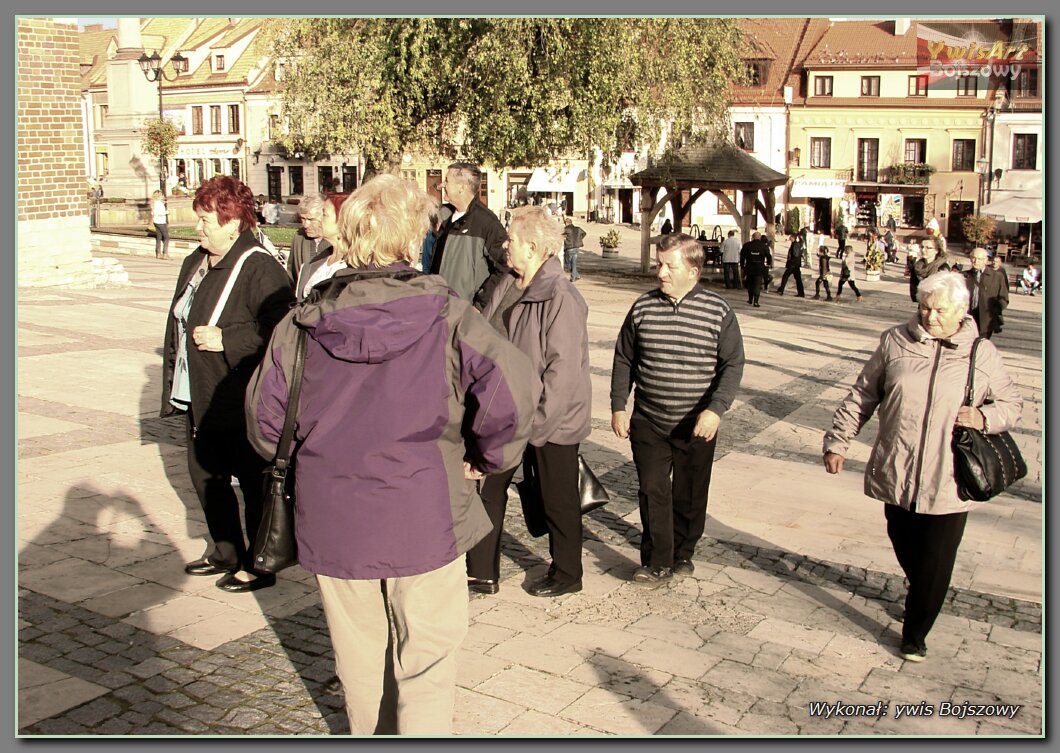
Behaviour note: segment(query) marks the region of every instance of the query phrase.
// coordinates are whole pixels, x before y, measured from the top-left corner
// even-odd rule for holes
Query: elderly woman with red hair
[[[243,404],[247,383],[262,357],[273,329],[289,309],[294,297],[286,271],[257,243],[254,195],[247,186],[230,176],[216,176],[200,186],[193,201],[200,246],[186,258],[179,273],[164,341],[162,417],[181,412],[187,415],[187,447],[189,474],[203,509],[212,543],[201,558],[185,565],[186,574],[202,576],[221,576],[215,585],[229,592],[251,592],[275,583],[275,575],[253,574],[248,543],[252,544],[262,515],[264,461],[248,443]],[[239,502],[232,487],[232,476],[238,479],[243,498],[245,531],[240,521]]]

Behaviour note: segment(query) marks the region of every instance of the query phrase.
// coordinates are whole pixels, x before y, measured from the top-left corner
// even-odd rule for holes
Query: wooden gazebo
[[[668,201],[672,205],[678,228],[696,200],[706,191],[714,193],[735,219],[744,240],[748,240],[755,226],[755,214],[760,214],[764,223],[772,227],[775,214],[774,188],[787,184],[788,176],[774,170],[730,142],[683,147],[675,152],[672,160],[659,159],[651,166],[630,176],[631,183],[642,188],[641,209],[641,269],[647,273],[651,263],[651,247],[660,237],[651,235],[651,224]],[[742,191],[742,207],[737,207],[724,191]],[[682,192],[688,190],[689,194],[686,202],[681,202]],[[658,201],[654,201],[659,188],[665,191]]]

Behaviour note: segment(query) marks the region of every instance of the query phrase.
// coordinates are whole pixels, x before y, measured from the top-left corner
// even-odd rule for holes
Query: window
[[[763,86],[766,80],[768,71],[767,61],[763,60],[752,60],[746,62],[747,85],[752,86]]]
[[[1012,169],[1019,169],[1032,170],[1036,169],[1037,134],[1015,134],[1012,163]]]
[[[861,96],[872,97],[880,97],[880,76],[861,76]]]
[[[878,178],[878,157],[879,139],[875,138],[858,139],[857,146],[857,180],[861,181],[876,182]]]
[[[220,158],[211,158],[211,164],[212,172],[211,177],[222,174],[222,164]]]
[[[317,171],[318,190],[322,192],[330,192],[333,187],[333,168],[330,166],[318,166]]]
[[[488,207],[488,175],[484,170],[481,174],[481,179],[479,191],[479,200],[483,205]]]
[[[225,69],[225,59],[224,55],[214,55],[214,72],[223,72]]]
[[[973,171],[975,168],[975,147],[976,143],[974,139],[954,139],[953,146],[952,171]]]
[[[927,97],[928,75],[914,75],[909,77],[908,92],[908,96]]]
[[[236,134],[240,133],[240,112],[239,105],[228,105],[228,133],[232,134]]]
[[[269,114],[269,126],[268,140],[273,141],[279,137],[280,132],[279,127],[279,114]]]
[[[230,161],[230,173],[232,177],[237,179],[241,179],[240,168],[240,160],[233,157]]]
[[[108,114],[109,106],[107,105],[99,105],[96,110],[97,116],[95,126],[97,129],[104,128],[106,124],[106,119]]]
[[[303,191],[303,166],[289,166],[289,195],[302,195]]]
[[[956,92],[958,97],[973,97],[977,96],[977,89],[978,75],[962,75],[957,78],[956,85]]]
[[[1031,98],[1038,97],[1038,70],[1031,68],[1021,70],[1015,81],[1013,92],[1013,98]]]
[[[926,139],[906,139],[904,147],[904,162],[909,163],[917,164],[926,162]]]
[[[740,148],[746,151],[754,151],[754,122],[736,122],[735,127],[734,142]]]
[[[815,96],[832,96],[832,92],[833,76],[815,76],[814,81],[814,92]]]
[[[810,139],[810,168],[831,168],[831,138],[823,137]]]
[[[221,106],[210,106],[211,134],[221,134]]]
[[[201,106],[192,106],[192,135],[202,135],[203,131],[203,115]]]

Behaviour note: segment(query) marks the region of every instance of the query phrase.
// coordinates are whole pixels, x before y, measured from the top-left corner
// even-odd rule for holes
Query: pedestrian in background
[[[298,208],[299,219],[302,226],[293,236],[287,261],[287,269],[297,288],[301,271],[308,262],[322,252],[331,250],[331,244],[323,238],[321,228],[322,214],[329,197],[322,193],[306,195],[299,203]]]
[[[861,294],[855,283],[853,271],[854,267],[854,255],[852,246],[847,246],[841,261],[840,275],[836,294],[834,299],[837,303],[842,293],[844,284],[847,284],[854,293],[856,297],[856,302],[860,302],[862,298]]]
[[[582,228],[573,224],[572,217],[564,217],[563,244],[564,266],[566,270],[570,275],[570,281],[574,282],[581,277],[577,271],[577,261],[586,233]]]
[[[340,234],[337,218],[341,206],[349,194],[334,194],[325,201],[321,211],[321,217],[317,227],[321,236],[317,254],[304,263],[297,276],[296,296],[299,301],[304,300],[315,286],[331,278],[339,270],[348,266],[344,257],[338,250]]]
[[[723,278],[726,289],[737,289],[741,287],[740,266],[740,259],[741,245],[735,230],[729,230],[726,238],[721,245],[721,254],[723,266]]]
[[[316,577],[335,655],[335,669],[342,683],[351,734],[451,734],[456,685],[456,655],[469,627],[464,553],[490,532],[491,523],[475,492],[474,479],[515,465],[523,453],[534,409],[529,361],[438,277],[421,274],[411,266],[427,229],[434,200],[411,182],[386,173],[366,181],[350,195],[339,212],[340,254],[351,268],[337,271],[326,295],[297,307],[279,324],[246,396],[249,436],[263,457],[272,457],[282,431],[299,330],[308,333],[302,390],[295,411],[295,528],[299,564]]]
[[[818,275],[815,282],[815,295],[812,297],[816,300],[820,300],[820,290],[823,284],[827,296],[827,300],[831,301],[832,297],[830,284],[832,277],[830,270],[830,255],[826,246],[821,245],[818,250]]]
[[[743,246],[741,250],[741,265],[748,290],[748,304],[760,308],[760,296],[770,269],[772,265],[772,258],[768,246],[762,238],[762,234],[756,231],[752,236],[752,240]]]
[[[1005,368],[1001,356],[991,343],[983,342],[976,355],[973,405],[963,406],[971,351],[979,332],[967,312],[970,298],[962,276],[944,271],[927,278],[918,288],[918,313],[908,322],[887,330],[836,413],[823,442],[823,461],[828,474],[841,473],[850,443],[878,410],[879,427],[864,473],[864,494],[883,503],[888,535],[908,583],[899,654],[909,661],[920,662],[927,657],[926,639],[944,603],[969,510],[978,503],[959,499],[953,466],[952,435],[954,426],[967,426],[992,434],[1013,429],[1021,414],[1022,399]]]
[[[156,259],[170,259],[168,248],[170,237],[168,229],[168,211],[164,195],[161,190],[155,190],[152,195],[151,208],[152,222],[155,228],[156,243],[155,248]]]
[[[804,285],[801,273],[801,264],[805,250],[799,234],[793,232],[790,236],[791,244],[789,248],[784,272],[777,291],[777,295],[783,295],[788,278],[794,275],[796,287],[796,297],[805,297]]]
[[[206,181],[193,197],[200,246],[185,258],[179,273],[164,338],[161,417],[185,413],[189,477],[201,504],[212,543],[198,560],[185,564],[185,573],[198,576],[222,575],[215,586],[229,592],[249,592],[275,584],[275,575],[254,572],[251,548],[261,520],[266,463],[248,443],[243,400],[252,372],[261,360],[273,328],[285,316],[294,298],[287,272],[257,242],[254,196],[246,185],[229,176],[219,175]],[[240,504],[232,485],[233,476],[238,480],[243,502],[243,525],[240,520]]]
[[[921,246],[919,256],[913,264],[910,280],[910,296],[913,301],[917,301],[917,291],[919,283],[925,279],[940,271],[948,271],[950,268],[944,257],[939,255],[934,241],[928,237]]]
[[[993,334],[1001,331],[1003,324],[1003,312],[1009,301],[1007,276],[987,265],[987,253],[985,249],[978,247],[971,250],[971,269],[963,273],[970,295],[968,312],[974,321],[982,337],[990,339]]]

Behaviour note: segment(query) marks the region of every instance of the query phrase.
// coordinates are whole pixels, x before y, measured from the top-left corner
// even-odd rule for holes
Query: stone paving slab
[[[636,479],[628,444],[610,433],[607,392],[614,335],[633,297],[651,286],[628,258],[615,263],[586,257],[579,287],[589,301],[594,431],[582,450],[613,496],[610,504],[585,518],[585,589],[551,601],[530,597],[523,588],[548,565],[547,540],[528,537],[514,495],[506,517],[500,594],[472,598],[470,632],[459,656],[456,734],[471,736],[830,735],[960,734],[1042,736],[1041,300],[1015,300],[1004,335],[996,339],[1028,400],[1020,441],[1034,476],[972,514],[951,590],[930,641],[930,661],[913,666],[896,655],[904,584],[886,539],[878,504],[861,496],[860,471],[874,427],[851,455],[851,471],[832,479],[820,467],[820,432],[884,325],[909,316],[900,276],[872,289],[865,305],[825,305],[767,295],[761,310],[746,309],[735,291],[718,291],[732,300],[747,340],[746,388],[724,421],[712,488],[707,533],[695,557],[696,573],[652,589],[629,582],[639,543]],[[20,735],[328,735],[347,730],[331,647],[313,577],[296,567],[282,574],[278,586],[250,595],[222,594],[209,579],[186,576],[181,564],[202,554],[205,525],[187,477],[180,420],[157,420],[157,347],[176,268],[150,259],[122,259],[134,283],[129,288],[88,291],[26,290],[19,293],[20,415],[18,478]],[[897,704],[924,700],[937,713],[910,719],[810,715],[811,701]],[[1014,718],[956,719],[939,714],[940,704],[964,702],[1021,705]],[[79,374],[79,392],[45,371],[48,363]],[[124,394],[106,397],[120,373]],[[130,329],[107,326],[115,319],[137,322]]]

